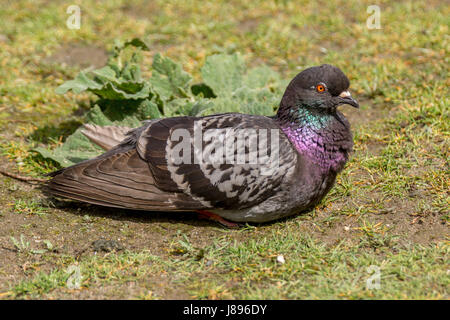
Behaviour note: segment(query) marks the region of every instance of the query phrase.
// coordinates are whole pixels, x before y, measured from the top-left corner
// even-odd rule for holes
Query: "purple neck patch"
[[[347,152],[337,151],[331,147],[334,143],[332,136],[323,129],[316,130],[309,126],[297,127],[291,124],[292,125],[285,125],[280,127],[289,139],[294,145],[298,153],[307,157],[321,168],[325,172],[331,168],[336,171],[341,170],[347,159]]]

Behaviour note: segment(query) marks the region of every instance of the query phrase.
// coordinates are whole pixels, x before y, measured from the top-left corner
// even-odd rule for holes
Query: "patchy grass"
[[[166,256],[154,255],[147,251],[116,253],[100,256],[89,256],[76,263],[72,257],[61,258],[64,267],[57,267],[47,274],[39,273],[29,280],[21,281],[11,288],[12,297],[51,298],[70,291],[67,287],[68,273],[64,266],[75,262],[81,271],[81,287],[78,294],[83,298],[83,292],[104,286],[117,286],[119,298],[127,297],[129,293],[123,288],[131,285],[138,297],[150,296],[154,299],[164,298],[167,292],[181,286],[192,298],[203,299],[239,298],[244,299],[294,299],[305,298],[312,299],[325,298],[329,299],[346,298],[356,299],[365,298],[426,298],[441,299],[445,297],[449,282],[445,257],[448,253],[448,246],[441,245],[430,248],[417,245],[402,249],[404,253],[392,252],[390,245],[362,241],[359,246],[349,246],[342,242],[334,246],[328,246],[307,235],[298,234],[293,230],[286,236],[286,229],[279,228],[275,231],[267,231],[264,238],[253,238],[239,242],[224,235],[215,239],[212,244],[199,248],[189,242],[189,238],[184,233],[178,240],[177,249],[171,249]],[[367,285],[371,274],[368,270],[371,266],[379,269],[379,289],[368,290]],[[285,259],[284,264],[277,262],[276,257],[281,254]],[[165,282],[164,287],[153,284],[161,279]]]
[[[45,199],[38,188],[0,176],[0,298],[23,298],[228,299],[299,299],[303,298],[364,299],[448,299],[449,275],[449,140],[448,19],[450,8],[440,1],[380,2],[382,30],[369,30],[366,25],[368,1],[309,2],[305,1],[258,1],[246,4],[236,1],[209,2],[155,1],[110,1],[99,6],[96,1],[83,1],[81,30],[71,30],[66,27],[68,0],[55,1],[10,1],[0,13],[0,162],[2,167],[25,175],[40,176],[55,169],[55,164],[44,160],[31,150],[37,147],[54,148],[76,129],[95,97],[91,94],[56,96],[54,88],[73,77],[83,68],[101,65],[116,39],[144,38],[152,50],[144,55],[144,76],[148,76],[153,55],[159,51],[178,62],[197,80],[206,56],[219,52],[241,52],[250,66],[266,63],[288,79],[307,66],[328,63],[339,66],[351,78],[353,95],[360,101],[361,111],[343,109],[352,124],[356,151],[333,189],[317,208],[307,214],[266,225],[249,226],[241,230],[225,230],[187,214],[131,212]],[[126,250],[117,252],[96,252],[91,243],[102,238],[118,241]],[[69,288],[70,266],[78,266],[81,276],[80,289]],[[380,289],[368,289],[366,285],[374,274],[379,269]],[[276,261],[279,254],[285,258],[284,265]]]
[[[26,214],[33,215],[31,214],[41,215],[45,214],[47,211],[47,207],[42,205],[37,199],[27,200],[19,199],[12,204],[12,209],[14,213],[22,214]]]

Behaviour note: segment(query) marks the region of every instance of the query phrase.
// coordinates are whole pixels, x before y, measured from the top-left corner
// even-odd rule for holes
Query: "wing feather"
[[[178,117],[152,120],[142,127],[129,131],[121,142],[101,156],[55,172],[47,187],[51,193],[73,199],[101,205],[142,210],[179,211],[209,209],[213,208],[235,210],[247,208],[262,202],[278,191],[285,176],[290,173],[297,159],[297,154],[284,133],[278,133],[275,146],[269,142],[265,158],[257,153],[257,163],[219,162],[205,162],[207,150],[211,151],[217,142],[227,138],[237,142],[241,129],[255,131],[262,130],[280,132],[280,129],[272,118],[231,113],[204,117]],[[188,143],[191,154],[187,158],[191,161],[177,163],[175,148],[180,143]],[[257,143],[249,138],[247,143],[233,151],[233,157],[242,153],[245,159],[249,158],[252,151],[251,143]],[[172,139],[172,133],[178,129],[182,129],[189,134],[188,141]],[[270,174],[263,174],[264,167],[273,166],[272,159],[266,157],[273,154],[277,156],[277,163]],[[194,138],[197,128],[205,135],[200,142],[202,149],[198,150]],[[113,129],[90,128],[95,132],[105,133]],[[117,130],[113,130],[118,138],[119,134]]]
[[[106,206],[141,210],[170,211],[181,211],[189,209],[198,209],[205,208],[199,202],[194,201],[183,193],[173,193],[164,191],[156,187],[152,174],[147,163],[139,157],[135,149],[131,149],[127,151],[116,153],[107,157],[94,159],[68,168],[57,175],[48,183],[47,188],[53,194],[73,199]]]
[[[233,134],[239,134],[239,129],[256,131],[262,129],[267,131],[274,130],[280,132],[278,125],[270,118],[262,116],[255,116],[230,113],[199,118],[193,117],[180,117],[163,119],[145,129],[137,141],[138,152],[148,163],[155,179],[155,183],[160,189],[168,191],[182,191],[206,206],[211,206],[215,208],[238,209],[246,208],[261,202],[277,191],[284,176],[294,165],[297,155],[289,141],[283,133],[278,134],[279,139],[277,149],[279,165],[271,175],[263,175],[263,168],[265,164],[258,154],[257,158],[258,162],[254,164],[220,163],[203,162],[198,157],[205,159],[205,150],[213,143],[217,142],[218,136],[213,136],[217,132]],[[189,143],[192,155],[191,162],[176,163],[172,160],[178,156],[174,150],[178,143]],[[212,137],[202,136],[202,153],[197,156],[194,129],[197,125],[203,134],[211,131]],[[182,140],[172,141],[172,135],[176,129],[185,129],[189,134],[190,140],[186,142]],[[244,154],[248,159],[250,151],[250,145],[246,144],[243,150],[235,150],[235,155],[239,152]],[[269,140],[268,155],[272,152]],[[193,161],[196,156],[197,161]],[[236,136],[230,138],[236,139]]]

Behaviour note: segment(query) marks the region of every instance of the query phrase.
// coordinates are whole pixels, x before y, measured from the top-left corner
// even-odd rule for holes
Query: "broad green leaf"
[[[82,72],[73,80],[67,82],[57,88],[56,93],[63,94],[70,90],[71,90],[75,93],[80,93],[87,90],[92,92],[104,99],[116,100],[125,99],[144,99],[150,97],[150,84],[147,82],[142,82],[140,78],[140,71],[137,66],[131,67],[129,69],[128,79],[116,78],[116,71],[108,65],[102,68],[91,72],[95,77],[94,79],[90,79],[86,73]]]
[[[94,74],[97,77],[104,83],[108,81],[112,81],[116,82],[118,81],[117,76],[118,75],[114,69],[109,66],[105,66],[105,67],[91,71],[93,75]]]
[[[241,112],[242,104],[242,102],[232,98],[231,96],[228,96],[224,95],[226,96],[221,96],[211,100],[213,104],[212,108],[206,110],[203,115],[209,115],[221,113],[234,112]]]
[[[87,123],[90,123],[102,126],[105,126],[112,125],[113,121],[106,117],[98,105],[96,105],[86,114],[85,118]]]
[[[175,99],[167,104],[168,114],[167,116],[182,116],[186,115],[191,116],[199,116],[204,115],[205,111],[213,107],[213,102],[209,99],[201,99],[196,101],[192,101],[185,99]]]
[[[273,93],[268,88],[258,89],[253,89],[246,87],[238,88],[231,96],[224,95],[210,100],[214,105],[204,113],[209,114],[232,112],[236,112],[250,114],[273,115],[275,109],[279,102],[279,96]]]
[[[260,89],[252,89],[245,87],[237,90],[233,95],[233,99],[240,102],[240,112],[248,114],[273,115],[275,108],[279,102],[279,97],[274,94],[266,88]]]
[[[280,79],[280,75],[275,71],[265,65],[250,69],[244,77],[243,83],[250,88],[261,88],[276,84]]]
[[[134,82],[138,82],[138,83],[142,82],[141,70],[139,66],[134,64],[129,64],[131,65],[127,65],[126,68],[127,73],[126,75],[122,74],[123,78]]]
[[[170,81],[174,86],[179,87],[185,88],[192,78],[189,74],[182,69],[181,66],[169,58],[164,57],[159,53],[155,55],[152,66],[153,69],[162,75],[167,76]]]
[[[174,97],[187,97],[186,91],[189,83],[192,79],[190,75],[181,68],[181,66],[170,59],[159,54],[156,54],[153,61],[152,68],[153,68],[152,75],[150,82],[162,99],[167,101]]]
[[[130,127],[134,127],[139,126],[142,119],[139,116],[138,109],[143,100],[103,100],[98,102],[105,107],[102,112],[99,107],[95,107],[91,110],[95,110],[94,115],[103,119],[105,119],[110,123],[99,123],[94,121],[93,123],[101,125],[121,125]],[[86,118],[89,119],[90,115]]]
[[[102,88],[102,84],[95,81],[87,77],[86,73],[84,72],[80,72],[74,80],[71,80],[66,82],[58,87],[55,91],[58,94],[63,94],[70,90],[71,90],[75,93],[80,93],[88,89],[97,89],[97,90]]]
[[[147,82],[143,83],[123,82],[109,82],[99,89],[91,89],[91,91],[104,99],[115,100],[138,99],[144,99],[149,97],[150,93],[150,86]]]
[[[139,106],[137,112],[139,118],[143,120],[148,119],[154,119],[161,118],[162,116],[156,103],[153,102],[149,100],[144,100]]]
[[[162,100],[166,101],[171,99],[175,96],[177,91],[170,82],[167,78],[158,73],[159,72],[154,71],[151,78],[150,79],[150,84],[151,82],[153,88],[158,94]]]
[[[199,116],[203,115],[204,112],[209,109],[212,108],[213,104],[209,99],[202,99],[202,100],[194,102],[192,102],[188,103],[193,105],[189,105],[190,109],[188,113],[188,115],[193,116]]]
[[[45,158],[49,158],[58,163],[63,167],[67,167],[85,160],[98,156],[103,150],[100,148],[95,146],[81,133],[79,128],[75,133],[68,137],[66,141],[62,147],[57,148],[53,150],[50,150],[40,147],[33,149],[38,152]]]
[[[211,88],[216,96],[227,95],[231,95],[234,91],[242,86],[243,80],[243,75],[245,71],[245,65],[242,57],[236,53],[232,55],[222,54],[218,54],[207,57],[205,64],[201,70],[202,76],[205,84]]]

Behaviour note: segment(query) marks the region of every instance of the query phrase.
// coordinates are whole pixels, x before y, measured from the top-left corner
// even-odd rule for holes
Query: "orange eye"
[[[325,86],[321,84],[320,84],[316,86],[316,90],[319,92],[324,92],[325,90]]]

